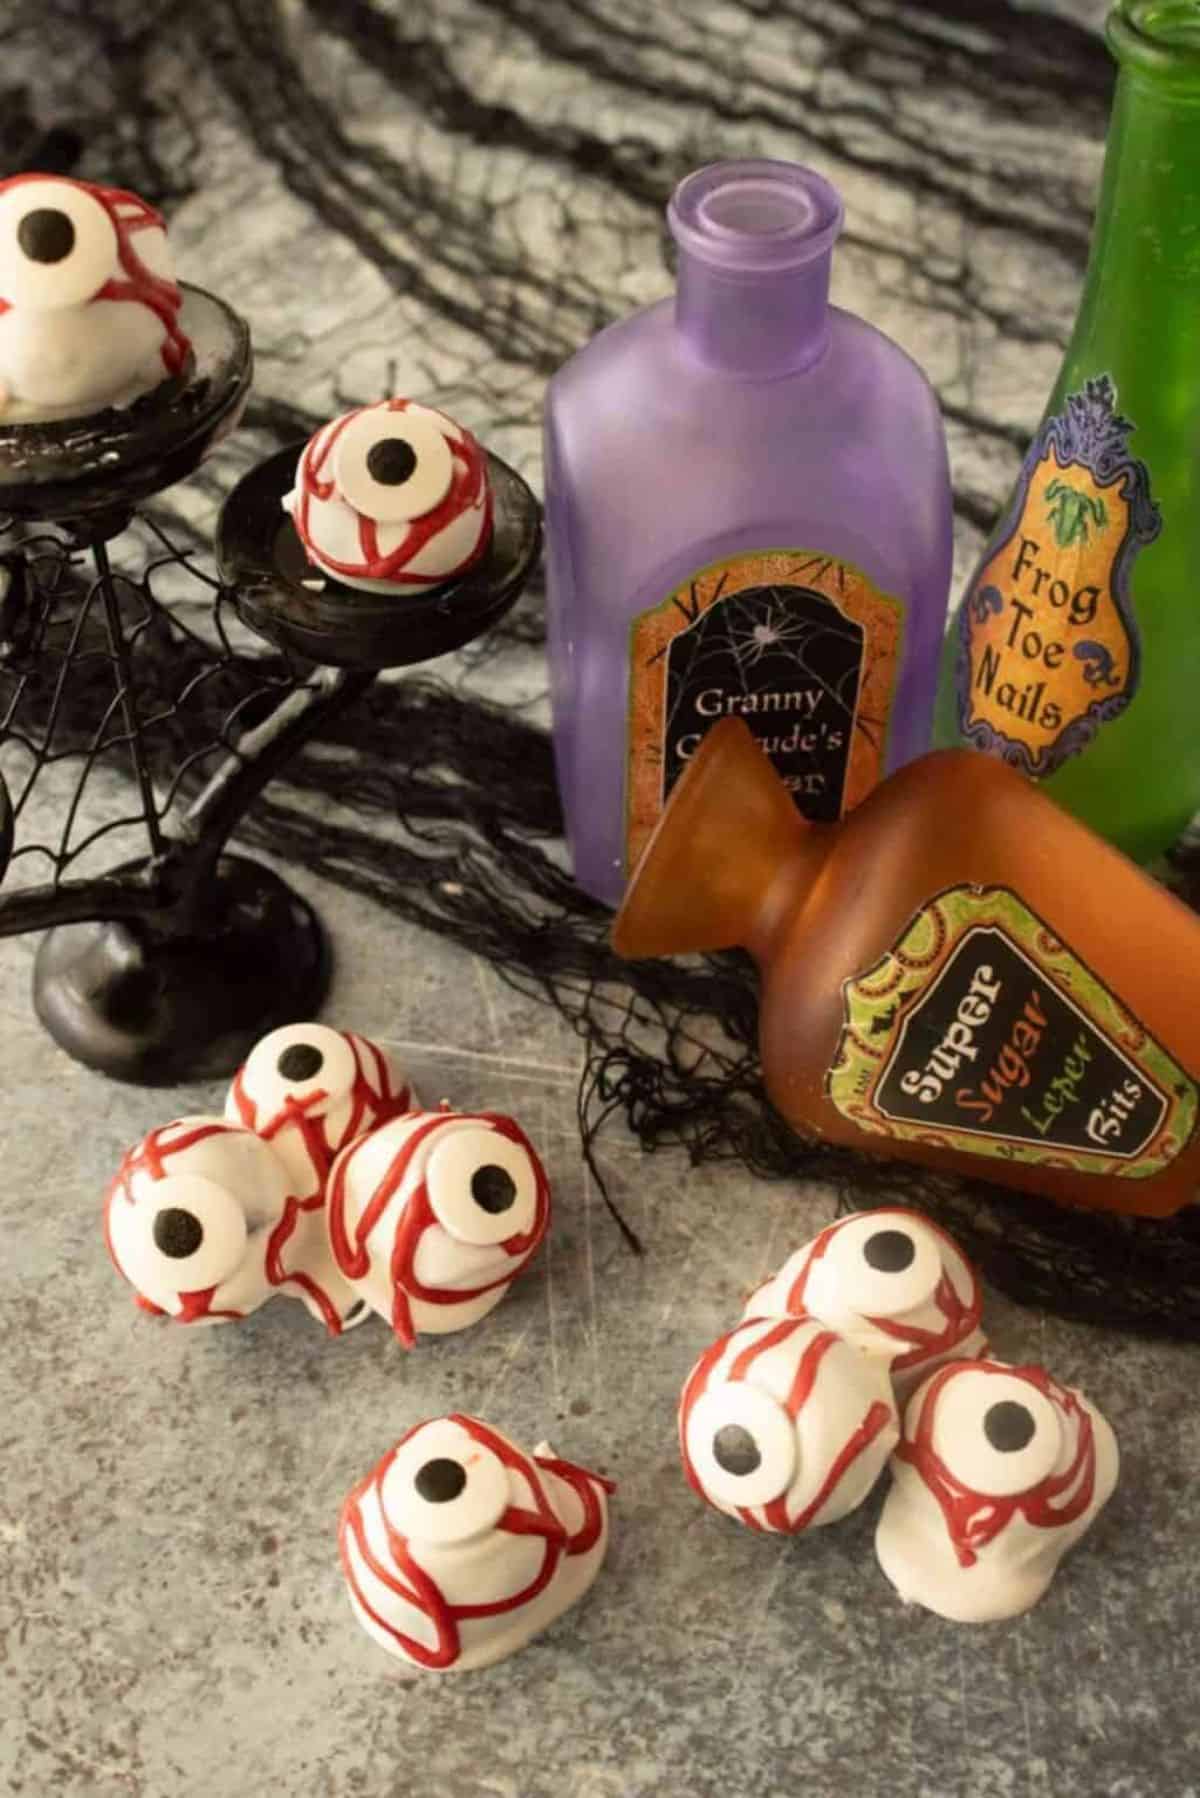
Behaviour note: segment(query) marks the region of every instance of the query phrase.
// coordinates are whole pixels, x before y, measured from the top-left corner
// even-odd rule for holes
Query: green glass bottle
[[[1120,66],[1086,282],[1071,341],[1038,434],[948,634],[935,738],[988,750],[1047,784],[1055,799],[1137,860],[1147,861],[1171,844],[1200,804],[1200,0],[1121,0],[1108,17],[1107,38]]]

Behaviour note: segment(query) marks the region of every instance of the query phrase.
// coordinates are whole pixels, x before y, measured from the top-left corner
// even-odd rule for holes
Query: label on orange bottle
[[[1037,778],[1048,775],[1129,705],[1140,681],[1140,639],[1130,593],[1130,571],[1139,548],[1158,536],[1162,520],[1151,495],[1148,469],[1127,450],[1133,423],[1115,412],[1116,391],[1109,376],[1100,376],[1066,398],[1063,411],[1046,419],[1025,460],[1010,509],[964,598],[960,612],[956,675],[959,725],[963,738]]]
[[[883,776],[893,695],[903,646],[903,602],[880,591],[861,570],[837,558],[804,549],[745,552],[703,568],[634,620],[631,627],[626,802],[627,866],[632,869],[678,779],[713,723],[731,714],[745,720],[785,781],[803,815],[817,821],[835,821],[868,794]]]
[[[1197,1090],[1191,1078],[1049,926],[1008,888],[957,886],[938,894],[918,912],[895,947],[870,968],[843,984],[844,1026],[825,1090],[838,1111],[866,1131],[987,1157],[1142,1179],[1162,1171],[1189,1142],[1197,1116]]]

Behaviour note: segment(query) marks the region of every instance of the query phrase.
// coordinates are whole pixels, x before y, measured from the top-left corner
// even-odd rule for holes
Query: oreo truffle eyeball
[[[540,1244],[550,1220],[550,1190],[545,1170],[529,1139],[514,1120],[498,1113],[462,1114],[445,1109],[399,1116],[352,1142],[335,1160],[329,1179],[327,1205],[329,1240],[339,1273],[390,1325],[404,1347],[414,1346],[420,1334],[445,1334],[471,1326],[494,1308]]]
[[[840,1520],[861,1504],[875,1484],[899,1435],[897,1415],[886,1371],[812,1318],[747,1319],[712,1344],[695,1364],[684,1385],[679,1408],[680,1449],[686,1479],[698,1498],[748,1527],[761,1532],[793,1535]]]
[[[112,406],[124,407],[185,369],[191,346],[179,323],[182,304],[162,215],[137,196],[121,189],[55,175],[28,173],[0,180],[0,423],[39,422],[80,416]]]
[[[520,1648],[583,1595],[597,1576],[607,1548],[610,1481],[558,1456],[543,1442],[531,1456],[478,1418],[454,1414],[425,1421],[408,1432],[352,1491],[343,1505],[339,1534],[340,1557],[354,1612],[366,1632],[388,1653],[429,1672],[463,1671],[489,1665]]]
[[[903,1599],[955,1621],[986,1621],[1012,1617],[1029,1609],[1045,1593],[1063,1556],[1086,1532],[1116,1487],[1120,1455],[1112,1427],[1080,1391],[1062,1385],[1043,1368],[982,1359],[948,1363],[929,1376],[909,1401],[891,1464],[893,1480],[876,1532],[876,1553],[883,1571]]]
[[[491,539],[493,506],[485,452],[474,436],[444,413],[415,401],[398,397],[355,409],[323,426],[307,443],[299,459],[294,489],[283,500],[305,552],[313,566],[347,586],[370,592],[421,595],[462,577],[483,556]]]
[[[145,1308],[187,1324],[208,1324],[242,1318],[260,1307],[282,1284],[279,1249],[289,1220],[288,1182],[282,1166],[254,1133],[212,1115],[183,1116],[150,1132],[126,1154],[105,1198],[105,1234],[110,1256]]]

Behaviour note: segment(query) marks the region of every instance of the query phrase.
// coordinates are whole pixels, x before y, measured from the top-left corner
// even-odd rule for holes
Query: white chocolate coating
[[[200,1115],[181,1118],[151,1132],[125,1156],[105,1200],[105,1232],[110,1255],[145,1307],[187,1323],[215,1323],[245,1316],[263,1304],[281,1284],[280,1251],[290,1209],[285,1172],[268,1147],[249,1131],[218,1118]]]
[[[596,1578],[607,1547],[610,1482],[571,1463],[557,1460],[544,1443],[530,1456],[476,1418],[454,1415],[427,1421],[408,1433],[347,1496],[338,1533],[341,1561],[355,1615],[369,1635],[389,1653],[429,1672],[460,1671],[487,1666],[518,1650],[580,1598]],[[486,1605],[489,1616],[469,1614]]]
[[[270,1147],[285,1169],[291,1193],[301,1204],[288,1249],[288,1271],[301,1278],[300,1294],[311,1313],[335,1333],[367,1318],[370,1313],[360,1294],[339,1274],[330,1249],[325,1211],[326,1183],[334,1159],[347,1144],[394,1117],[406,1113],[417,1102],[405,1075],[378,1045],[365,1038],[314,1022],[283,1026],[260,1039],[233,1080],[225,1104],[225,1117],[253,1130]]]
[[[282,500],[311,563],[346,585],[371,592],[422,594],[462,575],[483,555],[492,534],[492,499],[485,454],[473,435],[440,411],[396,397],[342,416],[323,426],[306,445],[298,463],[295,488]]]
[[[17,423],[75,417],[111,406],[126,406],[182,369],[190,345],[177,324],[181,303],[162,217],[137,197],[117,189],[52,175],[19,175],[0,182],[0,420]]]
[[[446,1110],[400,1116],[351,1143],[336,1159],[329,1178],[327,1206],[330,1240],[339,1272],[410,1348],[419,1333],[446,1333],[471,1326],[494,1307],[540,1243],[550,1220],[550,1193],[544,1170],[530,1143],[513,1120],[495,1114],[463,1115]]]
[[[789,1534],[835,1522],[857,1508],[875,1484],[898,1437],[899,1425],[886,1367],[864,1356],[811,1318],[747,1319],[711,1346],[694,1366],[682,1392],[679,1416],[681,1454],[688,1483],[709,1504],[755,1529]]]
[[[1111,1426],[1080,1392],[1057,1384],[1043,1369],[985,1361],[953,1362],[934,1372],[908,1402],[902,1436],[891,1464],[893,1480],[875,1535],[880,1566],[905,1602],[916,1602],[950,1620],[977,1622],[1013,1617],[1029,1609],[1046,1591],[1063,1556],[1085,1533],[1115,1488],[1120,1456]]]
[[[983,1355],[987,1340],[981,1327],[982,1291],[978,1277],[949,1235],[916,1212],[888,1206],[838,1220],[788,1258],[780,1270],[749,1297],[743,1316],[813,1316],[890,1370],[898,1397],[906,1397],[932,1369],[946,1361]]]

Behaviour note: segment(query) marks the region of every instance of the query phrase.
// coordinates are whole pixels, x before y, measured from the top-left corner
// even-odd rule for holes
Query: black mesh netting
[[[1001,1290],[1066,1315],[1162,1334],[1200,1336],[1200,1208],[1164,1224],[1077,1213],[1015,1194],[865,1159],[796,1137],[764,1095],[756,1049],[757,1002],[754,969],[736,952],[671,962],[624,964],[608,948],[609,914],[581,893],[566,873],[550,744],[545,732],[521,716],[422,675],[379,681],[351,708],[327,721],[243,820],[238,838],[360,894],[395,915],[485,956],[507,982],[555,1007],[587,1045],[578,1124],[590,1163],[602,1130],[629,1128],[647,1152],[680,1144],[695,1162],[726,1160],[774,1180],[816,1174],[834,1184],[842,1209],[899,1198],[931,1213],[953,1231]],[[191,750],[227,736],[230,713],[279,680],[278,657],[220,649],[219,677],[205,682],[180,664],[180,644],[164,613],[145,623],[137,640],[137,694],[142,713],[170,725],[146,737],[148,773],[157,788],[189,789],[205,765]],[[91,678],[43,680],[59,743],[86,752],[103,698]],[[530,644],[540,640],[540,607],[526,604],[497,633]],[[203,636],[194,636],[190,652],[204,661]]]
[[[508,982],[553,1004],[583,1037],[589,1053],[579,1096],[580,1133],[588,1154],[604,1126],[630,1128],[646,1151],[682,1144],[694,1162],[728,1160],[769,1179],[817,1174],[835,1184],[842,1209],[900,1199],[932,1213],[956,1235],[996,1286],[1023,1301],[1079,1318],[1179,1336],[1200,1336],[1200,1207],[1164,1224],[1076,1212],[997,1189],[865,1158],[796,1137],[767,1100],[757,1057],[757,981],[748,960],[736,952],[669,962],[623,963],[608,948],[609,914],[580,893],[560,867],[560,821],[549,741],[543,731],[496,707],[463,697],[425,676],[377,689],[338,724],[336,735],[304,752],[289,778],[295,793],[271,792],[248,820],[242,836],[368,897],[393,913],[485,956]],[[305,793],[337,802],[339,821],[314,820]],[[380,818],[401,820],[412,847],[378,837]]]

